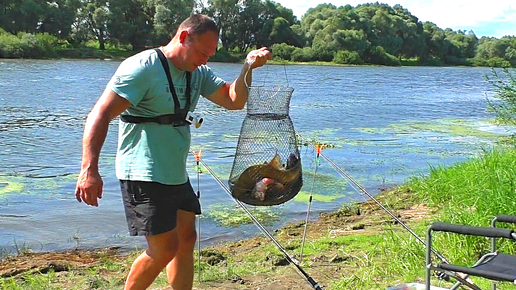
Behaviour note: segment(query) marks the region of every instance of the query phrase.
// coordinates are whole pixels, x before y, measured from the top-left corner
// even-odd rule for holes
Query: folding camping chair
[[[495,227],[497,222],[510,223],[516,224],[516,216],[504,215],[499,215],[492,220],[492,227],[478,227],[438,222],[434,222],[428,229],[427,233],[426,256],[426,290],[431,289],[430,282],[432,270],[448,276],[458,281],[450,289],[457,289],[462,286],[470,287],[470,289],[481,290],[479,287],[471,282],[468,277],[473,276],[485,278],[492,281],[492,289],[496,290],[496,283],[501,281],[510,282],[516,285],[516,255],[511,255],[497,252],[496,242],[497,238],[504,238],[516,241],[516,233],[511,229]],[[455,265],[446,263],[432,264],[432,232],[446,232],[465,235],[487,237],[492,239],[492,251],[484,255],[472,266]]]

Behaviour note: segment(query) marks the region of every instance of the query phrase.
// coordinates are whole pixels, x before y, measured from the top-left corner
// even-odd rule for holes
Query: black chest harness
[[[164,69],[169,83],[169,87],[174,101],[174,114],[167,114],[154,117],[143,117],[128,115],[121,115],[120,117],[121,121],[129,123],[141,123],[152,122],[165,125],[173,125],[173,127],[190,125],[192,123],[187,121],[187,117],[189,116],[189,111],[191,103],[191,72],[186,72],[186,92],[185,90],[186,103],[185,108],[181,108],[180,102],[175,90],[174,85],[170,73],[170,69],[166,58],[162,51],[158,47],[154,50],[156,51]]]

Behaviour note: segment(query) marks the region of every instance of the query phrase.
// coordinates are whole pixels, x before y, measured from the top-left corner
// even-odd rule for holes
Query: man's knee
[[[187,250],[191,248],[193,251],[197,237],[196,227],[195,222],[195,214],[191,212],[188,212],[180,210],[178,212],[178,221],[176,231],[177,229],[177,236],[179,240],[179,247],[183,250]]]
[[[146,252],[146,253],[155,263],[161,267],[165,267],[169,262],[173,260],[177,253],[178,249],[177,247],[162,247],[158,249],[153,249],[149,248]]]
[[[195,228],[190,230],[182,232],[179,236],[179,247],[184,248],[194,248],[197,238],[197,233],[195,229]]]
[[[166,233],[155,236],[147,237],[148,247],[146,252],[149,257],[151,257],[154,262],[161,266],[165,266],[174,258],[178,251],[179,246],[177,234],[173,231],[170,232]]]

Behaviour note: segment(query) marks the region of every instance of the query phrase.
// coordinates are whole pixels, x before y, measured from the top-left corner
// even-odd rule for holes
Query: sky
[[[516,0],[397,0],[395,1],[387,0],[377,2],[393,6],[399,4],[413,15],[423,22],[429,21],[434,23],[439,27],[443,29],[450,28],[454,30],[473,30],[477,37],[488,36],[500,38],[506,35],[516,36]],[[348,4],[354,7],[360,4],[374,3],[375,1],[314,0],[277,0],[273,2],[279,3],[283,6],[293,10],[299,21],[309,8],[315,8],[318,4],[325,3],[330,3],[338,7],[347,5]]]

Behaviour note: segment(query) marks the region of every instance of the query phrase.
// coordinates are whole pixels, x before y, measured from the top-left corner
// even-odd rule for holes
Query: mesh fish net
[[[292,121],[289,115],[289,106],[293,88],[286,86],[251,86],[249,92],[247,107],[247,114],[243,122],[240,133],[233,165],[229,180],[229,184],[233,197],[247,204],[258,206],[268,206],[281,204],[293,198],[300,190],[303,184],[301,162],[296,135]]]

